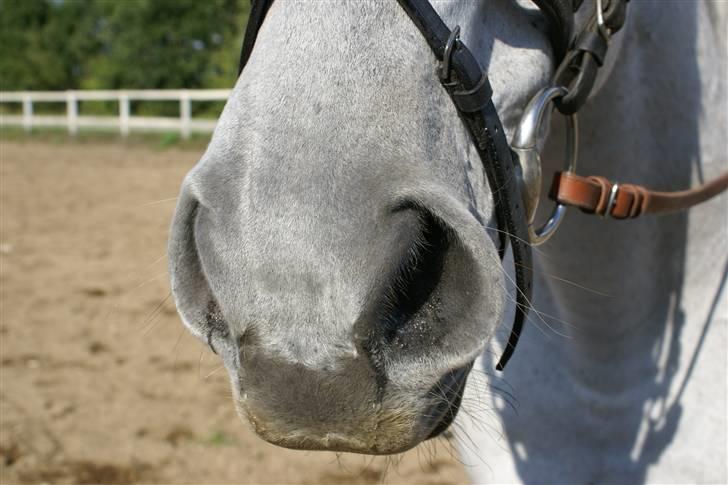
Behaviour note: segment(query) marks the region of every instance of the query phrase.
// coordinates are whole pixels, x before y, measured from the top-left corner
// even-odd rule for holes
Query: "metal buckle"
[[[545,140],[543,127],[543,123],[547,118],[545,113],[553,111],[553,101],[568,95],[568,90],[562,86],[543,88],[533,97],[526,107],[513,139],[512,148],[517,154],[521,172],[520,185],[529,225],[529,238],[532,245],[537,246],[544,243],[553,235],[563,219],[566,212],[566,206],[557,203],[547,221],[539,228],[534,227],[534,220],[540,197],[542,173],[540,150]],[[572,114],[566,117],[567,123],[567,150],[564,171],[574,173],[576,169],[578,158],[578,120],[576,114]]]
[[[449,36],[445,46],[442,63],[439,74],[440,78],[443,83],[449,79],[450,75],[450,67],[452,52],[457,41],[459,41],[460,30],[460,26],[456,25]]]
[[[602,217],[611,216],[612,209],[613,209],[616,202],[617,197],[619,189],[619,184],[615,182],[612,186],[610,191],[610,195],[607,203],[605,211]]]

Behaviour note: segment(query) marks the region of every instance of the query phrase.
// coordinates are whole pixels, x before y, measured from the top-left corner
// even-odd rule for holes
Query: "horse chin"
[[[242,419],[247,422],[259,437],[271,444],[290,449],[312,451],[322,451],[345,452],[373,455],[388,455],[406,452],[425,441],[439,436],[448,429],[457,414],[460,404],[461,398],[457,396],[445,406],[445,410],[441,411],[439,406],[434,406],[432,412],[442,411],[439,421],[436,421],[434,427],[429,434],[423,436],[412,427],[410,432],[399,435],[392,433],[383,433],[377,437],[357,436],[347,433],[338,433],[334,431],[323,433],[316,433],[304,430],[297,432],[290,432],[282,433],[268,422],[247,410],[240,412]]]

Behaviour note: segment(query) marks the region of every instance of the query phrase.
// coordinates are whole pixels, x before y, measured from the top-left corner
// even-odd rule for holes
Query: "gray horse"
[[[184,181],[171,232],[169,255],[174,297],[185,325],[220,355],[229,373],[237,410],[262,438],[285,447],[383,454],[406,450],[448,428],[462,400],[463,411],[453,427],[476,482],[726,481],[726,198],[717,199],[686,214],[617,222],[571,212],[557,235],[539,252],[534,307],[522,343],[504,377],[492,372],[490,358],[514,296],[496,249],[498,236],[491,193],[478,154],[453,104],[438,81],[435,59],[418,30],[395,1],[317,2],[278,1],[270,9],[250,59],[225,108],[206,153]],[[601,89],[582,113],[582,172],[664,189],[686,188],[723,170],[726,156],[726,10],[718,2],[631,1],[628,22],[612,47]],[[496,107],[510,136],[525,105],[535,92],[548,84],[555,68],[544,20],[528,1],[493,0],[486,2],[432,2],[447,25],[462,27],[462,37],[490,75]],[[510,386],[519,403],[516,415],[480,383],[494,390]],[[544,157],[545,174],[559,167],[558,155]],[[594,4],[586,0],[576,21],[582,22]],[[480,355],[471,383],[462,390],[473,361]]]

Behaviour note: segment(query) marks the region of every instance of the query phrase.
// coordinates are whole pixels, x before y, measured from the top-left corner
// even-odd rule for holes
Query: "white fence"
[[[184,138],[188,138],[192,132],[212,132],[217,120],[205,119],[196,119],[192,117],[192,101],[225,101],[228,97],[231,90],[85,90],[83,91],[34,91],[0,92],[0,104],[11,103],[22,103],[22,115],[11,115],[0,113],[0,126],[22,126],[26,131],[30,131],[35,127],[66,127],[69,134],[75,135],[80,128],[107,129],[117,130],[125,137],[131,130],[148,131],[179,131]],[[180,117],[163,117],[133,116],[131,112],[131,100],[158,101],[178,101]],[[79,101],[118,101],[118,116],[84,116],[79,113]],[[66,115],[34,115],[33,108],[36,103],[66,103]]]

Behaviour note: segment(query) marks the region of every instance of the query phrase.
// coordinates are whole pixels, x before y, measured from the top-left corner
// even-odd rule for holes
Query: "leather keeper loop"
[[[599,68],[603,65],[608,46],[607,40],[601,35],[596,32],[588,30],[585,30],[577,39],[574,46],[576,50],[584,51],[592,54]]]
[[[600,190],[597,203],[593,213],[604,216],[610,208],[608,206],[612,185],[606,178],[598,176],[591,176],[586,179],[600,186]]]
[[[488,78],[487,74],[483,73],[479,81],[476,86],[469,90],[455,91],[452,94],[453,99],[459,109],[465,112],[475,112],[483,109],[492,98],[493,91]]]
[[[625,218],[635,218],[642,214],[644,206],[644,203],[647,197],[645,189],[639,186],[628,184],[621,187],[632,196],[631,205],[628,212],[625,216]]]
[[[565,96],[554,101],[555,105],[560,112],[565,115],[570,115],[575,113],[583,106],[592,90],[596,78],[598,67],[597,63],[593,55],[587,51],[571,51],[569,55],[558,69],[554,77],[553,85],[566,87],[569,93]]]

